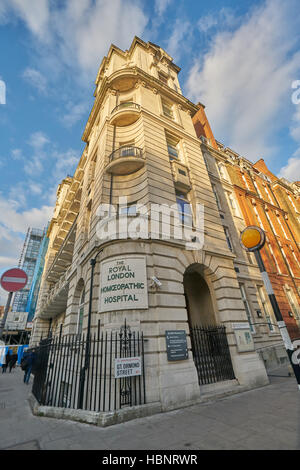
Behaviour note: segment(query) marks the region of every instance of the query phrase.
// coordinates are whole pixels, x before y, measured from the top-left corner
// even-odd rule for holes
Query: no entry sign
[[[20,290],[26,286],[28,279],[26,272],[18,268],[15,268],[8,270],[2,275],[1,280],[1,287],[7,291],[10,292],[15,292],[19,290]]]

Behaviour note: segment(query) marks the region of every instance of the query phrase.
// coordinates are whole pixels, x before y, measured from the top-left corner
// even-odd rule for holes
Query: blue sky
[[[73,173],[84,147],[81,137],[93,102],[94,82],[98,68],[111,43],[125,49],[129,48],[134,35],[162,46],[182,69],[179,76],[184,95],[193,101],[204,103],[216,138],[253,162],[263,157],[272,171],[291,180],[300,180],[300,106],[292,103],[292,83],[300,78],[300,14],[297,0],[242,1],[224,0],[199,1],[189,0],[0,0],[0,80],[6,84],[6,103],[0,105],[0,273],[5,269],[16,265],[27,227],[42,227],[51,216],[58,184],[65,175]],[[1,293],[0,304],[6,301]]]

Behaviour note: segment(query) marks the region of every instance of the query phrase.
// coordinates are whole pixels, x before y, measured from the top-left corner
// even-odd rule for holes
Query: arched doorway
[[[231,380],[235,378],[227,339],[225,326],[217,323],[214,303],[208,283],[205,278],[204,267],[198,264],[193,264],[186,269],[183,280],[190,331],[191,344],[194,362],[198,373],[199,384],[202,385],[227,380]]]
[[[188,313],[189,323],[191,327],[198,326],[209,326],[216,325],[216,318],[211,293],[203,273],[204,269],[199,263],[188,267],[184,275],[184,289]]]

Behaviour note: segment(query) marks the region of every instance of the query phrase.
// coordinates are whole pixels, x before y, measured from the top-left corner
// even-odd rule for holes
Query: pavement
[[[182,409],[133,420],[129,422],[104,428],[63,420],[34,416],[27,401],[31,392],[32,376],[29,385],[23,384],[23,373],[19,367],[10,372],[0,373],[0,449],[4,450],[187,450],[300,450],[300,394],[294,377],[289,377],[287,367],[271,373],[270,384],[264,387]]]

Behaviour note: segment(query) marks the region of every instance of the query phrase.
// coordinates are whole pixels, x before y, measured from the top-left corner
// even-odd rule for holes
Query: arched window
[[[85,294],[85,290],[83,289],[81,294],[80,299],[78,310],[77,329],[77,334],[81,334],[82,333],[82,329],[84,312]]]

